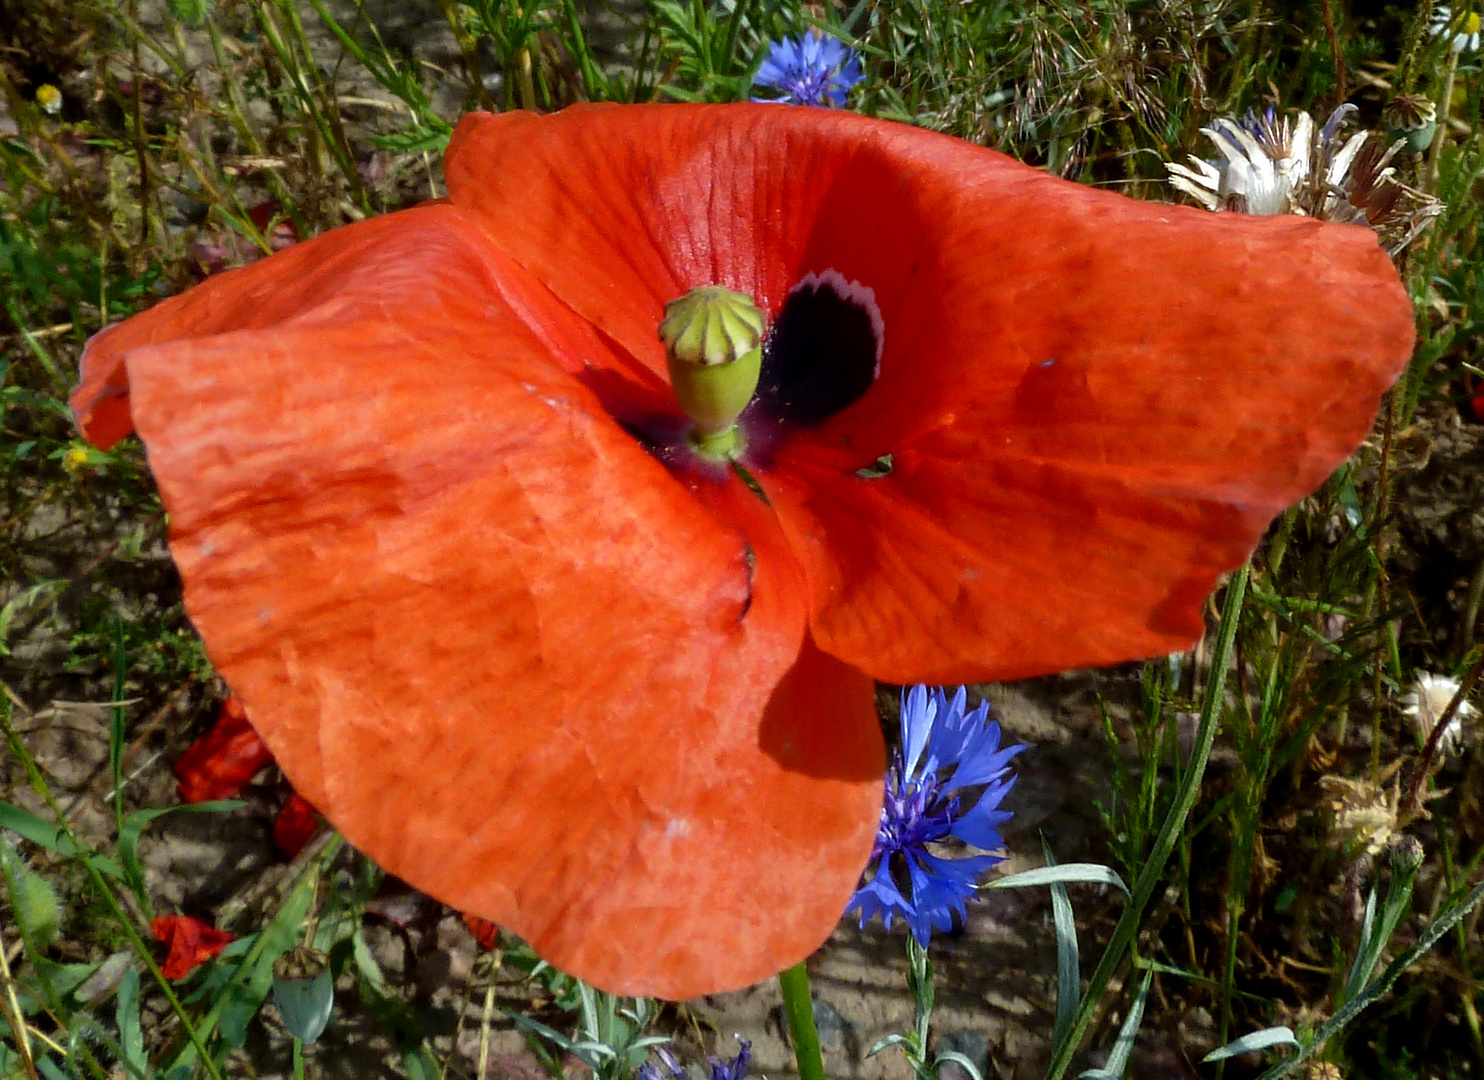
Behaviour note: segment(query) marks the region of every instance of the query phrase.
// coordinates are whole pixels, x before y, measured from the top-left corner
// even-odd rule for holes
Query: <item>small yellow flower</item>
[[[63,96],[60,90],[49,82],[41,85],[36,91],[35,100],[38,106],[46,113],[54,116],[60,113],[63,103]]]
[[[87,448],[80,446],[75,446],[68,449],[62,457],[62,465],[65,471],[74,476],[78,475],[88,467],[90,462],[90,455]]]

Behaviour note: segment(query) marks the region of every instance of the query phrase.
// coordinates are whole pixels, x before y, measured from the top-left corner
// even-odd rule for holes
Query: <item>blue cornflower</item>
[[[849,90],[863,79],[859,60],[851,49],[835,38],[811,32],[773,43],[755,78],[754,87],[771,89],[777,96],[753,98],[757,101],[777,101],[798,105],[843,107]]]
[[[751,1042],[738,1036],[740,1049],[735,1058],[730,1060],[714,1057],[708,1058],[710,1070],[709,1080],[745,1080],[750,1062]],[[667,1046],[661,1045],[655,1051],[666,1071],[665,1073],[651,1063],[646,1062],[637,1072],[635,1080],[690,1080],[689,1075]]]
[[[1004,847],[998,827],[1013,816],[997,808],[1015,782],[1009,768],[1011,760],[1027,747],[1019,745],[1002,748],[999,724],[989,720],[987,702],[966,714],[966,692],[961,686],[950,702],[944,691],[919,685],[903,693],[901,712],[902,741],[889,769],[880,823],[865,881],[851,899],[847,911],[859,911],[862,925],[877,914],[889,929],[894,915],[903,918],[920,944],[926,946],[933,930],[952,929],[955,912],[961,920],[981,874],[1002,860],[1001,855],[977,854],[950,857],[931,853],[930,846],[953,840],[988,853]]]

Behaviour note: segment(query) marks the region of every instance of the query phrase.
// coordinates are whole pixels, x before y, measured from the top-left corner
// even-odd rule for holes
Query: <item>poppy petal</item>
[[[382,299],[348,297],[341,283],[367,259],[388,262],[400,244],[427,243],[427,237],[440,232],[471,258],[473,253],[490,268],[484,283],[544,342],[554,362],[565,363],[617,411],[657,412],[672,407],[669,388],[623,353],[613,352],[590,327],[565,316],[546,289],[526,274],[514,272],[508,256],[479,240],[478,232],[460,212],[445,204],[432,203],[331,231],[241,268],[214,276],[194,288],[102,332],[90,340],[82,357],[80,382],[70,400],[79,428],[92,443],[106,449],[135,430],[129,410],[129,383],[123,357],[130,349],[189,338],[279,326],[286,322],[343,323],[377,315]],[[399,282],[401,299],[413,305],[423,285],[406,275]],[[390,290],[395,269],[383,264],[382,274]]]
[[[168,979],[175,980],[184,978],[199,965],[220,954],[236,938],[229,932],[220,930],[194,917],[183,915],[168,915],[155,918],[151,924],[151,930],[157,941],[165,945],[168,956],[161,965],[161,973]]]
[[[1372,231],[1294,218],[1252,218],[1132,200],[1059,180],[961,140],[840,112],[745,105],[570,109],[555,115],[469,115],[459,125],[447,159],[450,198],[567,304],[655,372],[664,368],[654,329],[662,303],[697,285],[717,283],[752,294],[775,320],[790,288],[827,270],[870,289],[883,328],[878,376],[858,401],[780,436],[754,471],[776,506],[809,581],[812,627],[820,647],[889,682],[953,682],[1013,678],[1184,649],[1201,631],[1200,607],[1220,574],[1241,564],[1277,511],[1313,490],[1364,438],[1382,393],[1407,361],[1413,337],[1410,302]],[[887,476],[857,476],[891,457]]]
[[[272,828],[272,838],[275,846],[288,858],[294,859],[323,828],[317,809],[297,792],[293,792],[275,817]]]
[[[753,296],[757,304],[774,316],[800,275],[812,223],[852,148],[850,141],[872,130],[873,122],[817,110],[821,116],[804,120],[799,110],[770,105],[574,106],[552,115],[469,113],[458,123],[444,163],[451,200],[482,223],[492,239],[582,316],[664,379],[665,359],[656,334],[664,304],[696,286],[720,284]]]
[[[1000,249],[1035,280],[1067,281],[1066,293],[1013,304],[991,296],[970,309],[970,283],[957,285],[970,325],[990,328],[979,372],[952,371],[959,362],[924,353],[922,381],[957,393],[916,404],[935,426],[905,421],[892,437],[890,411],[908,395],[881,397],[779,447],[776,469],[760,476],[810,577],[813,629],[822,647],[887,680],[945,682],[1009,679],[1151,656],[1186,648],[1203,630],[1201,607],[1220,574],[1241,565],[1277,512],[1313,491],[1358,446],[1373,422],[1380,395],[1407,363],[1413,337],[1411,307],[1394,270],[1369,231],[1305,221],[1243,218],[1129,203],[1127,220],[1104,221],[1087,236],[1047,217],[1034,247],[1001,238]],[[963,239],[937,238],[946,260],[972,267],[972,245],[990,243],[963,220]],[[844,444],[892,455],[887,475],[863,479]],[[945,337],[943,355],[959,359],[972,348],[968,329]],[[1179,216],[1179,232],[1159,223],[1164,212]]]
[[[834,927],[871,849],[884,759],[867,676],[818,651],[807,638],[801,574],[768,507],[732,477],[674,479],[619,426],[546,343],[567,333],[558,317],[540,337],[502,302],[503,272],[446,206],[390,243],[363,247],[323,309],[346,313],[123,352],[133,413],[168,510],[188,608],[212,655],[298,791],[379,864],[446,903],[512,928],[554,964],[609,990],[679,998],[749,984],[803,958]]]
[[[182,801],[189,804],[229,798],[235,795],[262,769],[273,763],[273,755],[249,721],[240,698],[229,697],[222,704],[217,720],[210,731],[197,739],[177,761],[173,769],[178,781],[178,791]]]

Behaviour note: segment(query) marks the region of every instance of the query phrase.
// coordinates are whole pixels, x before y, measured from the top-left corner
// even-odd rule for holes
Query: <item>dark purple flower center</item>
[[[871,292],[828,270],[823,275],[809,275],[790,294],[765,337],[761,377],[755,404],[772,418],[804,424],[820,422],[859,399],[872,384],[878,372],[882,328]]]

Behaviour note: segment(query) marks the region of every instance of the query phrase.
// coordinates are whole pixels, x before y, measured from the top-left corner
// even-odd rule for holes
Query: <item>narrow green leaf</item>
[[[1121,1080],[1125,1072],[1143,1017],[1152,980],[1153,973],[1146,970],[1138,991],[1130,1007],[1106,1066],[1107,1071]]]
[[[1053,916],[1057,942],[1057,994],[1053,1030],[1053,1044],[1062,1039],[1068,1030],[1080,1003],[1080,955],[1073,909],[1064,883],[1054,880],[1050,884]],[[1054,855],[1043,837],[1042,844],[1047,871],[1056,869]]]
[[[1092,884],[1116,887],[1126,895],[1131,895],[1128,887],[1118,873],[1110,867],[1093,863],[1071,863],[1047,866],[1020,872],[993,880],[981,886],[982,889],[1042,887],[1055,884]]]
[[[148,1062],[144,1052],[144,1042],[139,1013],[140,979],[137,970],[130,969],[125,974],[119,985],[115,1016],[125,1065],[132,1072],[137,1069],[143,1075],[148,1075]]]
[[[1286,1026],[1276,1026],[1252,1032],[1213,1051],[1201,1059],[1205,1064],[1219,1061],[1246,1053],[1265,1050],[1275,1046],[1289,1045],[1296,1046],[1301,1045],[1291,1029]]]
[[[83,849],[69,838],[64,829],[12,804],[0,800],[0,828],[9,829],[28,841],[64,857],[85,859],[101,873],[122,881],[124,874],[122,868],[115,862],[103,856],[94,854]]]

